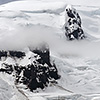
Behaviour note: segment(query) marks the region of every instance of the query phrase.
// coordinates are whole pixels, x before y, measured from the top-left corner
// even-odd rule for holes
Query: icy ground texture
[[[73,40],[77,39],[78,40],[86,38],[85,37],[83,30],[81,26],[81,19],[79,15],[76,11],[75,9],[70,6],[67,6],[66,9],[66,17],[65,30],[66,30],[65,34],[68,39],[69,40]]]
[[[23,49],[27,45],[32,44],[34,45],[35,40],[42,40],[40,39],[42,36],[43,40],[47,41],[50,46],[50,55],[51,61],[54,61],[58,70],[58,72],[61,76],[61,80],[58,80],[58,85],[51,84],[49,87],[42,91],[40,89],[39,93],[33,93],[29,91],[25,91],[25,89],[20,88],[19,90],[23,90],[24,94],[15,87],[14,82],[13,84],[14,80],[11,77],[11,76],[5,73],[0,73],[0,86],[1,84],[0,91],[0,92],[2,96],[0,98],[7,98],[7,100],[44,100],[48,99],[50,100],[60,98],[60,99],[75,100],[99,100],[100,98],[100,55],[100,26],[100,7],[98,6],[100,1],[95,0],[95,3],[94,1],[80,0],[55,0],[57,1],[51,0],[24,0],[20,1],[17,1],[8,3],[0,6],[0,46],[1,50],[5,50],[13,48],[13,49],[17,50],[19,46]],[[84,32],[89,38],[90,41],[83,40],[82,42],[72,41],[70,42],[66,41],[65,32],[62,32],[66,29],[62,28],[63,27],[66,21],[65,20],[65,16],[66,12],[65,9],[67,4],[72,4],[79,14],[82,20],[82,27],[84,31]],[[15,61],[12,59],[7,61],[11,64]],[[20,62],[23,66],[30,62]],[[1,87],[2,87],[8,88],[8,89],[4,91]],[[89,4],[92,6],[88,6]],[[83,5],[87,5],[87,6],[83,6]],[[27,52],[29,55],[31,54]],[[80,4],[82,5],[77,5]]]

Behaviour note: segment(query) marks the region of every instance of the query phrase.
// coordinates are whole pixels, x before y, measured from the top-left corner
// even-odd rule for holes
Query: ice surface
[[[55,0],[57,1],[51,0],[29,0],[17,1],[13,0],[16,2],[10,2],[6,4],[1,5],[0,8],[0,48],[3,49],[20,49],[28,47],[26,46],[32,44],[36,45],[37,44],[32,42],[36,42],[40,40],[44,40],[44,36],[46,41],[50,44],[51,52],[51,60],[56,63],[60,76],[61,74],[61,78],[58,82],[58,86],[51,86],[42,91],[40,89],[40,93],[30,93],[29,91],[25,91],[23,90],[30,100],[44,100],[48,99],[51,100],[59,98],[61,99],[61,97],[66,100],[66,98],[72,100],[99,100],[100,98],[100,67],[99,69],[100,63],[100,51],[99,53],[100,47],[100,27],[99,29],[100,23],[100,1],[98,0],[86,1],[88,0]],[[76,8],[82,19],[82,26],[88,38],[86,41],[79,42],[75,41],[70,43],[66,41],[66,39],[64,35],[63,27],[65,20],[65,13],[64,11],[67,4],[71,4]],[[21,92],[20,94],[15,87],[14,89],[12,85],[13,85],[11,77],[8,78],[7,75],[6,75],[2,73],[0,76],[0,95],[4,95],[0,97],[1,100],[24,100],[21,98],[25,98],[25,96],[20,97]],[[24,65],[31,62],[26,62],[27,57],[31,55],[29,51],[26,58],[19,64]],[[11,58],[7,58],[4,62],[15,63]],[[70,90],[74,93],[70,93],[66,90]],[[3,89],[1,88],[5,88],[8,90]],[[31,34],[30,36],[28,35]]]

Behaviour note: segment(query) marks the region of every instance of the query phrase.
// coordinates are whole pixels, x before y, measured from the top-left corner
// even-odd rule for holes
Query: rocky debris
[[[4,63],[1,65],[4,67],[0,69],[0,72],[4,72],[10,74],[12,74],[13,70],[13,69],[12,65],[9,65]]]
[[[2,50],[1,52],[0,50],[0,59],[3,57],[7,57],[7,52]]]
[[[24,52],[16,51],[9,51],[9,56],[11,57],[22,58],[26,55],[25,54]]]
[[[7,64],[6,62],[1,64],[0,72],[4,72],[9,74],[13,74],[11,75],[15,76],[15,80],[16,84],[23,84],[27,86],[30,90],[30,91],[37,90],[35,89],[39,88],[43,89],[48,86],[50,82],[55,81],[60,78],[60,75],[58,75],[58,72],[55,64],[51,64],[50,59],[50,55],[49,48],[44,48],[43,46],[41,50],[41,48],[32,49],[28,52],[31,52],[32,55],[34,55],[34,57],[32,56],[30,56],[27,60],[31,62],[32,63],[28,64],[24,65],[24,66],[17,62],[16,62],[15,58],[17,59],[21,58],[20,61],[24,60],[24,58],[25,58],[27,54],[24,53],[26,52],[16,51],[1,51],[0,53],[1,57],[5,57],[7,58],[9,54],[10,56],[8,57],[11,57],[14,61],[15,59],[15,64]]]
[[[50,54],[48,46],[43,45],[39,48],[38,48],[31,50],[32,52],[40,56],[41,57],[36,60],[39,62],[39,63],[44,65],[45,63],[50,66],[52,66],[50,62]]]
[[[24,52],[16,51],[2,51],[4,50],[0,51],[0,59],[3,57],[8,58],[6,57],[11,57],[16,58],[14,57],[18,58],[22,58],[26,55],[25,54]]]
[[[65,34],[68,40],[76,40],[74,39],[79,40],[86,38],[85,37],[84,32],[81,26],[81,19],[79,15],[76,11],[77,10],[68,5],[66,8],[66,14],[65,23],[66,21],[65,26]]]

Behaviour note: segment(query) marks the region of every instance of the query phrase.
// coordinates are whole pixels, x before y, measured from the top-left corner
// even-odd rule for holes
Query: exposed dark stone
[[[33,92],[33,90],[36,90],[38,86],[38,83],[36,79],[31,79],[28,85],[28,87],[31,89],[29,90]],[[44,88],[43,86],[42,90]]]
[[[67,10],[69,9],[66,9],[68,16],[72,18],[76,18],[75,17],[71,9]]]
[[[10,56],[10,57],[23,58],[25,55],[25,53],[20,51],[2,51],[4,50],[0,51],[0,60],[2,57],[6,57]]]
[[[12,65],[9,65],[4,63],[5,68],[1,68],[0,71],[0,72],[4,72],[10,74],[13,72],[13,68]]]
[[[43,50],[36,49],[32,51],[40,56],[40,57],[37,61],[42,64],[44,65],[45,63],[49,65],[50,66],[51,66],[50,61],[50,55],[49,57],[50,53],[48,48],[44,48]]]
[[[52,64],[54,65],[50,68],[49,73],[50,77],[55,79],[55,80],[60,78],[60,75],[58,75],[58,72],[55,64]]]
[[[67,7],[66,9],[66,13],[68,17],[65,24],[65,32],[66,30],[65,34],[68,40],[76,40],[74,39],[80,40],[85,38],[85,36],[83,30],[81,26],[81,19],[79,15],[74,8],[70,7]]]
[[[31,91],[36,90],[38,88],[45,89],[43,88],[47,87],[50,82],[52,82],[52,80],[56,80],[55,81],[60,78],[60,75],[58,75],[58,72],[55,64],[51,64],[50,59],[50,55],[49,48],[45,47],[40,48],[42,49],[36,49],[32,50],[33,54],[37,54],[34,56],[34,60],[31,56],[28,60],[32,62],[32,63],[25,66],[22,66],[18,64],[14,65],[10,65],[5,63],[1,64],[4,66],[2,68],[1,66],[0,72],[4,72],[10,74],[15,73],[15,80],[16,78],[15,82],[18,84],[22,83],[27,86],[30,90]],[[23,58],[19,60],[21,60],[24,58],[22,57],[26,55],[25,54],[24,52],[16,51],[9,51],[7,56],[6,57],[8,56],[12,58],[13,58],[17,57],[18,59],[21,58]],[[1,52],[2,55],[6,54],[3,51],[3,53]]]
[[[27,85],[30,89],[31,91],[36,89],[39,88],[43,89],[44,87],[48,86],[49,80],[51,79],[55,79],[56,80],[60,78],[59,74],[58,76],[58,70],[57,72],[56,66],[50,66],[50,68],[47,64],[47,66],[39,64],[35,65],[31,64],[33,65],[28,65],[28,67],[24,70],[23,75],[24,76],[22,82],[23,83]],[[34,86],[31,85],[34,83]]]
[[[9,56],[14,57],[21,58],[25,56],[25,53],[24,52],[16,51],[9,51]]]
[[[0,51],[0,60],[1,58],[2,57],[7,57],[7,52],[5,51]]]

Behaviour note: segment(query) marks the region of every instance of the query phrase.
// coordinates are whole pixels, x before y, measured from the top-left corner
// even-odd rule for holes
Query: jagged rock
[[[50,54],[48,46],[44,45],[43,46],[42,44],[40,48],[37,48],[33,50],[31,50],[32,52],[39,55],[41,57],[36,60],[39,62],[39,63],[44,65],[45,63],[50,66],[51,66],[50,61]]]
[[[65,34],[68,40],[73,40],[77,39],[78,40],[86,38],[85,37],[83,30],[81,26],[81,19],[79,15],[76,11],[77,10],[68,5],[66,8],[66,18],[65,22],[66,20],[65,27]]]
[[[27,54],[24,53],[26,52],[17,51],[19,52],[15,51],[3,51],[3,53],[1,50],[1,53],[4,57],[5,52],[7,52],[6,58],[7,57],[11,57],[11,59],[15,60],[15,64],[8,64],[7,65],[6,60],[4,64],[3,62],[0,70],[0,72],[4,72],[10,74],[16,74],[14,75],[15,77],[15,82],[18,84],[22,83],[23,84],[27,86],[31,91],[36,90],[38,88],[45,89],[43,88],[47,87],[50,82],[52,82],[53,79],[55,81],[60,78],[60,75],[58,75],[58,72],[55,64],[51,64],[50,59],[50,55],[49,48],[48,48],[44,46],[41,48],[30,49],[31,54],[32,56],[31,55],[27,60],[32,62],[30,64],[22,65],[21,65],[17,62],[16,62],[15,58],[18,59],[20,59],[21,62]],[[34,58],[33,56],[34,55]]]
[[[4,50],[0,51],[0,59],[3,57],[7,58],[8,56],[11,57],[22,58],[26,55],[25,54],[24,52],[16,51],[2,51]]]
[[[26,55],[25,54],[24,52],[16,51],[9,51],[9,56],[12,57],[22,58]]]
[[[1,65],[5,68],[1,68],[0,71],[1,72],[7,72],[5,73],[11,74],[13,72],[13,68],[12,65],[10,65],[3,63],[3,65]]]
[[[0,50],[0,61],[2,57],[7,57],[7,52],[2,50],[1,52]]]

